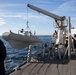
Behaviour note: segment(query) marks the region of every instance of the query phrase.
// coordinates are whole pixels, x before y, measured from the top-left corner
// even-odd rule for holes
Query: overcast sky
[[[0,35],[2,35],[2,33],[7,32],[10,30],[13,32],[17,33],[18,31],[19,30],[23,28],[24,29],[26,29],[27,15],[27,5],[28,3],[35,6],[43,9],[53,13],[60,16],[66,16],[68,18],[69,15],[71,18],[71,22],[72,26],[76,28],[76,0],[0,0]],[[28,24],[30,28],[32,31],[32,32],[36,31],[36,34],[39,35],[51,35],[54,31],[55,29],[53,23],[54,25],[54,19],[50,17],[43,14],[39,14],[39,13],[29,8],[28,9],[28,22],[29,22]]]

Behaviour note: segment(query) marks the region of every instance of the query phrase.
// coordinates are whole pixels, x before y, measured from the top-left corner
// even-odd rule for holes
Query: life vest
[[[64,43],[67,48],[68,42],[68,37],[67,34],[64,42]]]

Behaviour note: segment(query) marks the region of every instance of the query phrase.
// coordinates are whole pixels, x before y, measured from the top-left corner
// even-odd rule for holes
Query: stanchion
[[[27,59],[27,63],[30,63],[31,59],[31,53],[32,45],[29,45],[29,47]]]

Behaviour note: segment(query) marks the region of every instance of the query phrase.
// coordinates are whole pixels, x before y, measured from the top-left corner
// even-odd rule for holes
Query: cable
[[[27,28],[29,28],[28,23],[28,6],[27,8],[27,24],[26,22]]]

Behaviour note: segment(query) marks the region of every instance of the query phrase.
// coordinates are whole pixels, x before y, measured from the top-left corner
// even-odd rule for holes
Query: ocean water
[[[17,49],[12,48],[8,42],[7,43],[4,39],[3,40],[1,36],[0,38],[4,43],[6,47],[7,52],[7,56],[5,62],[6,68],[6,72],[8,72],[12,71],[15,67],[19,66],[24,63],[26,62],[27,58],[28,48],[20,49],[19,50]],[[43,50],[45,42],[48,46],[49,47],[51,43],[51,35],[48,36],[36,36],[39,38],[43,40],[43,42],[39,44],[36,45],[37,48],[35,49],[33,46],[32,51],[32,56],[34,56],[37,51],[40,50],[40,51]]]

